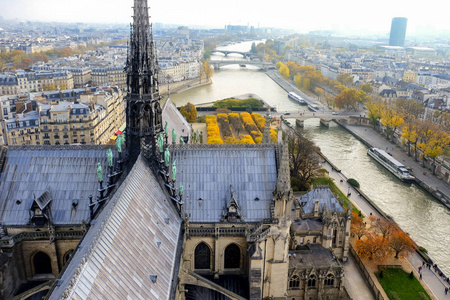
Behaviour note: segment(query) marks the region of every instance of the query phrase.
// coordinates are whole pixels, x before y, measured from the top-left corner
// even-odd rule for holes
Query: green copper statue
[[[175,144],[176,143],[176,139],[177,135],[175,128],[173,128],[172,133],[172,144]]]
[[[194,132],[193,137],[193,142],[196,143],[197,138],[197,134],[198,133]]]
[[[180,137],[179,141],[182,146],[184,144],[184,140],[183,136],[180,136]]]
[[[179,195],[182,196],[183,194],[183,186],[180,182],[179,193]]]
[[[99,161],[97,169],[97,174],[99,182],[103,182],[102,169],[101,163]]]
[[[113,167],[113,153],[111,149],[108,149],[107,152],[108,165],[109,167]]]
[[[164,155],[165,162],[165,166],[168,167],[169,167],[170,161],[170,153],[168,148],[166,148]]]
[[[168,123],[169,122],[165,121],[164,131],[166,135],[167,137],[168,135]]]
[[[176,181],[176,160],[174,160],[172,164],[172,177],[173,181]]]
[[[116,139],[116,145],[118,149],[118,152],[121,153],[122,151],[122,147],[125,142],[123,135],[124,134],[119,134],[117,138]]]
[[[158,137],[158,142],[159,152],[161,153],[163,152],[164,140],[163,135],[160,133]]]

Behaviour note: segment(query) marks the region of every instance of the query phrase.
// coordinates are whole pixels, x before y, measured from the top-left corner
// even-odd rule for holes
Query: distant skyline
[[[380,0],[369,5],[353,0],[336,1],[332,0],[314,1],[293,1],[283,0],[274,2],[250,0],[235,0],[217,1],[195,0],[185,1],[149,0],[150,12],[153,22],[186,25],[191,27],[195,25],[216,28],[223,28],[227,24],[292,29],[304,33],[314,30],[332,30],[348,32],[389,35],[392,17],[404,17],[408,18],[407,37],[420,33],[436,33],[450,30],[450,24],[448,20],[447,11],[441,0],[431,0],[418,5],[402,1]],[[133,0],[78,0],[74,1],[48,0],[0,0],[0,15],[5,19],[12,19],[32,21],[100,23],[131,23]]]

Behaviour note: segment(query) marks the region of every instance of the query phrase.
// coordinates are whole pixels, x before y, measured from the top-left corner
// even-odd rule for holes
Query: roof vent
[[[20,200],[16,200],[16,204],[19,205],[23,202]]]
[[[161,242],[159,240],[157,243],[157,247],[160,248]]]
[[[170,222],[169,218],[164,218],[164,222],[167,224],[171,223]]]
[[[76,199],[72,201],[72,205],[73,209],[76,209],[78,205],[79,201]]]
[[[199,206],[202,206],[203,202],[203,199],[201,198],[198,199]]]
[[[150,275],[150,278],[153,283],[156,283],[157,281],[157,275]]]
[[[256,196],[254,200],[257,201],[261,200],[257,197]]]

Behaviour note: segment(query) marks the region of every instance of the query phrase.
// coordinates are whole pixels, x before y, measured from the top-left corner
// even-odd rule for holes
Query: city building
[[[92,69],[91,74],[91,86],[99,86],[106,85],[117,86],[122,89],[126,88],[126,74],[123,67],[110,67],[106,68],[96,68]]]
[[[390,35],[389,42],[389,46],[404,46],[407,26],[407,18],[400,17],[396,17],[392,19]]]
[[[122,91],[117,88],[104,88],[93,93],[81,95],[79,99],[75,101],[59,100],[48,100],[43,96],[37,103],[37,109],[32,111],[32,101],[27,101],[27,105],[28,109],[17,110],[14,116],[3,120],[4,136],[5,144],[12,145],[57,145],[82,144],[92,145],[99,144],[107,144],[110,140],[125,122],[125,105]],[[17,108],[17,99],[9,101],[13,101]],[[5,104],[9,100],[4,100]]]

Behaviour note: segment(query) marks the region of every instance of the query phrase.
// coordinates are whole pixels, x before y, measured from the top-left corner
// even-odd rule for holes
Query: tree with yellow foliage
[[[419,143],[417,146],[423,151],[423,155],[429,157],[433,159],[433,174],[435,174],[436,161],[436,157],[442,154],[444,150],[444,147],[448,146],[450,142],[450,137],[447,133],[443,131],[438,130],[433,132],[427,143]]]
[[[185,117],[187,121],[192,123],[193,122],[196,120],[197,116],[197,112],[196,108],[192,103],[188,102],[188,103],[180,108],[180,113]]]
[[[391,140],[392,140],[395,133],[396,129],[403,125],[404,121],[403,116],[394,110],[392,109],[386,109],[381,112],[381,116],[380,123],[386,127],[387,134],[390,139]]]
[[[294,81],[297,87],[300,88],[301,86],[302,81],[302,77],[300,73],[297,73],[294,78]]]
[[[356,110],[359,103],[362,103],[366,98],[366,94],[362,91],[358,90],[354,88],[348,88],[344,90],[341,93],[335,97],[335,105],[340,109],[344,108]]]
[[[282,64],[281,65],[279,69],[280,74],[285,78],[289,78],[289,69],[286,65]]]
[[[417,121],[409,121],[403,126],[402,131],[402,137],[406,142],[408,146],[408,155],[411,156],[411,147],[413,147],[415,160],[417,161],[417,142],[419,138],[418,131],[418,125]]]
[[[365,106],[367,107],[369,120],[371,124],[376,125],[379,121],[381,118],[382,111],[386,110],[386,105],[384,104],[380,101],[374,100],[372,98],[372,100],[366,103]]]
[[[214,71],[209,62],[210,61],[204,60],[203,63],[203,73],[208,81],[213,75],[214,73]]]

